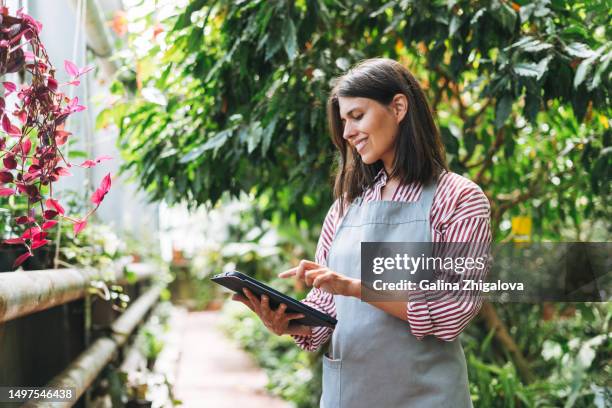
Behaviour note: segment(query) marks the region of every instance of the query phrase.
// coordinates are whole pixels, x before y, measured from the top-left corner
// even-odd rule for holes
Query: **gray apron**
[[[323,392],[320,405],[325,408],[403,408],[451,407],[455,408],[472,407],[468,385],[466,362],[462,347],[458,339],[448,342],[429,336],[420,341],[411,333],[409,324],[367,303],[352,297],[334,296],[338,322],[332,336],[330,350],[323,358]],[[360,197],[352,203],[336,232],[330,250],[327,264],[330,269],[350,277],[360,279],[360,242],[431,242],[430,211],[436,184],[424,187],[420,200],[416,202],[374,201],[363,203]]]

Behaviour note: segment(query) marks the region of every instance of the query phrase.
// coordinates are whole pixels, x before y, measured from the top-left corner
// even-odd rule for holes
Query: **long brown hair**
[[[385,58],[373,58],[359,62],[345,74],[335,79],[334,85],[327,102],[327,117],[332,139],[340,154],[334,189],[334,197],[340,200],[340,211],[373,184],[376,175],[384,167],[381,160],[369,165],[362,162],[361,158],[343,137],[343,126],[340,115],[338,97],[362,97],[372,99],[386,106],[390,104],[394,96],[399,93],[404,94],[408,101],[408,111],[399,125],[399,134],[395,141],[395,157],[390,178],[398,177],[403,185],[413,182],[428,183],[439,176],[441,172],[448,169],[445,158],[445,150],[430,107],[422,89],[410,71],[396,61]]]

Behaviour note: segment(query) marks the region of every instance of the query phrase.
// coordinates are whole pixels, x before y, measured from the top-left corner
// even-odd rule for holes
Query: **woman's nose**
[[[357,130],[355,126],[354,126],[349,122],[347,122],[344,127],[343,137],[346,141],[347,140],[352,136],[354,136],[357,132]]]

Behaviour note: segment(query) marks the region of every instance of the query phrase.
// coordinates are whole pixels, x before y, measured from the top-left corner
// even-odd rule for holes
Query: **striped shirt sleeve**
[[[327,265],[327,259],[332,240],[334,235],[338,214],[338,205],[339,201],[335,201],[330,208],[325,218],[317,246],[315,257],[315,262],[321,265]],[[328,327],[318,326],[320,327],[313,327],[311,336],[306,336],[292,335],[297,345],[304,350],[313,351],[318,350],[332,335],[333,329]],[[312,288],[308,295],[302,302],[314,308],[330,315],[336,318],[336,310],[333,295],[316,288]]]
[[[465,250],[482,251],[483,245],[488,248],[491,241],[490,218],[490,206],[488,200],[480,188],[472,182],[457,175],[450,175],[442,179],[434,201],[438,203],[431,207],[433,242],[448,242],[479,243],[479,245],[460,247]],[[419,339],[432,335],[447,342],[457,338],[471,320],[479,311],[482,305],[482,297],[471,295],[469,299],[465,298],[463,293],[446,294],[445,299],[435,300],[427,297],[423,292],[417,291],[412,295],[407,307],[407,317],[412,333]],[[451,272],[451,276],[436,276],[449,282],[461,277],[461,279],[484,279],[488,266],[482,269],[473,268],[464,272],[461,276]],[[449,256],[440,252],[439,256]]]

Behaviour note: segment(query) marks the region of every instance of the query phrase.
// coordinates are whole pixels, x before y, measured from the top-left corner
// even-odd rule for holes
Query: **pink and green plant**
[[[71,61],[63,62],[70,81],[60,84],[56,78],[56,71],[39,36],[43,25],[20,9],[16,13],[16,17],[9,16],[7,8],[2,8],[0,15],[0,76],[9,73],[28,72],[29,83],[18,84],[7,81],[3,82],[4,91],[0,96],[0,199],[15,195],[27,197],[27,213],[17,214],[12,221],[15,230],[20,230],[19,236],[3,240],[4,244],[23,245],[27,251],[15,259],[14,268],[33,255],[33,251],[48,244],[48,235],[61,218],[72,222],[74,234],[81,232],[87,224],[87,220],[98,208],[111,186],[111,173],[107,174],[91,197],[92,207],[83,217],[69,216],[60,203],[54,196],[54,183],[63,177],[72,175],[68,169],[72,167],[90,168],[111,157],[103,156],[77,164],[70,163],[61,150],[72,135],[64,126],[69,116],[87,108],[79,102],[78,97],[70,98],[62,89],[79,86],[82,76],[92,70],[93,66],[80,68]],[[13,108],[6,107],[6,97],[15,93],[18,99]]]

